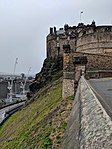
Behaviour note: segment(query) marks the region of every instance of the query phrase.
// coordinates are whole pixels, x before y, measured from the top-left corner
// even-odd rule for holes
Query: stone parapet
[[[63,72],[63,79],[67,79],[74,80],[75,75],[74,72]]]
[[[62,95],[63,99],[64,99],[70,96],[74,95],[74,79],[70,79],[72,78],[68,79],[63,79],[63,84]]]
[[[80,131],[80,105],[81,107],[80,98],[80,92],[79,85],[75,96],[73,107],[70,115],[70,116],[67,127],[64,137],[62,145],[62,149],[80,149],[79,133]]]
[[[103,78],[112,77],[112,70],[95,70],[97,71],[93,70],[94,71],[90,70],[92,71],[87,71],[85,76],[87,79],[94,78]]]
[[[79,56],[87,56],[88,64],[87,62],[86,70],[88,71],[93,70],[91,71],[104,70],[110,70],[108,71],[112,70],[112,55],[110,54],[111,55],[103,54],[96,54],[88,53],[78,52],[74,52],[74,57]]]
[[[81,91],[80,89],[81,94],[80,99],[81,97],[81,122],[80,139],[80,149],[110,149],[112,146],[112,135],[112,122],[110,117],[109,117],[94,93],[93,92],[90,87],[86,80],[83,78],[82,77],[80,84],[81,82]]]
[[[94,93],[91,89],[90,86],[86,80],[82,77],[79,82],[77,90],[75,97],[72,111],[69,119],[68,124],[64,138],[62,146],[63,149],[111,149],[112,145],[112,136],[111,138],[112,132],[112,123],[111,119],[106,112],[99,101]]]

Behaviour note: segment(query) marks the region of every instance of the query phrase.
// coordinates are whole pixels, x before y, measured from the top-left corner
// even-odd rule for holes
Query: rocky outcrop
[[[35,93],[37,91],[42,87],[48,83],[50,81],[51,81],[56,78],[56,79],[60,77],[60,75],[62,76],[63,63],[62,58],[63,57],[58,57],[54,58],[46,58],[44,61],[43,66],[41,70],[37,75],[36,73],[35,79],[29,87],[31,92]]]

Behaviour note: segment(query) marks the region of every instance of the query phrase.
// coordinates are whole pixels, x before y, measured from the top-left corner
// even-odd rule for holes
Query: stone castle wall
[[[47,57],[53,57],[53,58],[60,55],[62,56],[63,54],[63,45],[69,43],[70,46],[72,50],[72,52],[78,51],[76,52],[95,53],[109,54],[110,56],[110,52],[112,55],[112,26],[96,26],[93,21],[93,24],[89,25],[85,25],[83,24],[82,23],[77,26],[69,27],[68,25],[67,29],[65,25],[64,29],[61,28],[60,30],[56,31],[57,30],[50,32],[50,33],[47,37]],[[59,49],[59,54],[58,51],[58,47]]]
[[[99,26],[94,28],[93,27],[91,28],[87,28],[83,30],[79,33],[79,35],[77,39],[77,46],[76,51],[79,51],[93,53],[105,53],[107,54],[111,52],[112,54],[112,27],[108,26],[109,27],[103,26]]]
[[[72,55],[77,56],[87,56],[88,64],[87,62],[86,69],[87,71],[91,71],[102,70],[112,70],[112,55],[98,54],[86,53],[78,52],[74,52],[74,54]]]
[[[94,21],[92,24],[86,26],[81,23],[77,26],[70,27],[67,25],[62,29],[56,32],[56,28],[50,30],[50,34],[47,37],[47,58],[55,58],[60,56],[63,57],[63,85],[62,94],[63,100],[71,96],[74,96],[76,87],[78,86],[74,101],[73,109],[72,110],[66,131],[63,141],[62,146],[63,149],[72,149],[72,148],[76,149],[91,148],[91,149],[96,148],[111,148],[112,138],[111,140],[112,128],[111,130],[112,123],[110,118],[102,106],[98,99],[94,93],[91,89],[89,84],[84,77],[89,78],[112,77],[112,26],[96,26]]]
[[[65,34],[61,35],[59,35],[59,41],[60,42],[57,42],[57,38],[58,36],[56,34],[52,34],[52,35],[47,36],[47,45],[46,43],[47,47],[47,50],[46,48],[47,54],[47,58],[52,57],[53,58],[58,56],[57,44],[59,43],[59,48],[60,46],[59,55],[61,55],[62,57],[63,53],[63,45],[65,45],[67,40],[66,38],[67,38]]]
[[[64,29],[62,28],[57,31],[55,27],[54,28],[50,28],[50,33],[47,37],[47,58],[50,59],[54,59],[59,57],[63,57],[63,95],[62,93],[63,98],[65,98],[74,94],[74,90],[75,84],[73,83],[77,83],[80,78],[82,72],[84,74],[86,69],[86,77],[89,78],[93,78],[108,77],[112,76],[112,26],[96,26],[94,21],[93,21],[91,25],[83,25],[85,24],[81,23],[80,22],[78,26],[73,26],[71,27],[67,25],[64,26]],[[74,57],[80,57],[83,56],[87,57],[87,61],[86,68],[84,64],[80,64],[76,66],[74,63]]]
[[[111,145],[112,139],[111,135],[112,133],[112,123],[111,119],[108,115],[96,96],[94,92],[91,90],[90,85],[84,78],[85,77],[82,77],[79,82],[79,83],[74,101],[73,107],[71,113],[68,123],[67,127],[63,141],[62,148],[65,149],[110,149],[112,144]]]
[[[63,58],[63,87],[62,91],[63,89],[62,93],[62,97],[65,98],[69,96],[75,95],[74,94],[74,78],[75,74],[74,76],[73,62],[70,60],[74,58],[71,57],[73,56],[69,45],[66,45],[62,48],[64,49]]]
[[[70,51],[66,51],[68,52],[67,54],[65,50],[63,56],[63,91],[62,95],[64,99],[65,98],[74,95],[75,82],[78,82],[82,73],[84,74],[85,73],[86,78],[96,78],[107,77],[111,77],[112,75],[112,55],[95,54],[89,53],[76,52],[72,53]],[[87,57],[87,63],[86,65],[79,63],[81,64],[75,64],[75,58],[77,57]]]

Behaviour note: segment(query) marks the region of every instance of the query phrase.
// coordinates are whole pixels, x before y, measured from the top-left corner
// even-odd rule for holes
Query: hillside
[[[61,148],[61,142],[63,138],[63,135],[65,131],[67,123],[68,116],[69,116],[72,105],[72,98],[70,98],[63,100],[61,94],[62,96],[62,79],[60,76],[60,78],[49,83],[38,91],[35,96],[34,101],[28,104],[27,106],[10,117],[0,129],[0,148],[3,149],[44,149],[49,148],[57,149]]]

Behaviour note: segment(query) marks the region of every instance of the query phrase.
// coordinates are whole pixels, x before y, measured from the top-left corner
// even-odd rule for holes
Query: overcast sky
[[[0,0],[0,72],[13,72],[14,62],[17,56],[19,58],[16,70],[17,73],[23,73],[21,72],[27,73],[29,67],[33,67],[31,73],[37,73],[41,69],[43,61],[46,56],[45,43],[46,45],[46,36],[49,32],[49,26],[63,27],[66,22],[70,25],[77,25],[80,20],[80,12],[83,11],[82,20],[85,24],[91,23],[93,19],[95,20],[97,25],[106,24],[112,24],[112,0]]]

